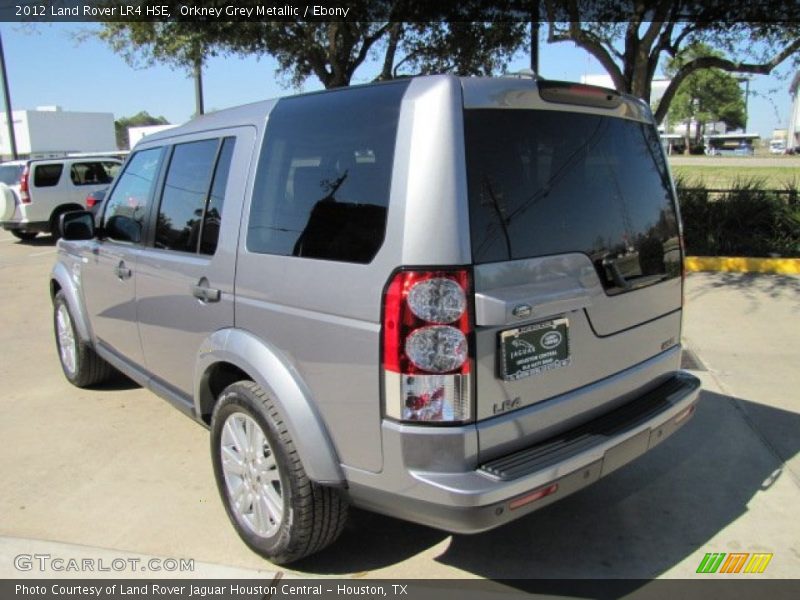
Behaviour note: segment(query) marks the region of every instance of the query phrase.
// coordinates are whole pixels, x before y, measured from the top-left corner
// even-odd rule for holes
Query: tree
[[[195,21],[140,22],[105,22],[97,35],[135,67],[159,62],[187,69],[208,56],[232,54],[275,57],[286,83],[298,87],[313,75],[327,88],[349,85],[360,67],[369,59],[377,62],[380,70],[374,80],[386,80],[407,75],[448,72],[460,75],[477,75],[497,73],[527,41],[527,25],[522,22],[453,22],[433,21],[403,22],[394,19],[407,4],[402,1],[376,3],[369,0],[355,0],[349,3],[355,15],[363,15],[366,20],[269,22],[249,21],[227,22],[214,18],[200,24]],[[212,0],[203,4],[206,10],[230,4],[225,0]],[[172,5],[176,14],[178,2]]]
[[[683,62],[676,70],[655,112],[656,121],[661,122],[684,79],[701,70],[714,68],[729,72],[768,74],[787,59],[797,61],[800,54],[800,24],[795,3],[778,0],[760,0],[743,4],[722,0],[705,0],[699,3],[688,0],[615,0],[598,4],[582,0],[543,0],[546,8],[548,27],[548,41],[552,43],[571,42],[584,49],[598,60],[611,77],[617,90],[630,93],[650,101],[651,83],[662,58],[675,58],[690,45],[703,42],[718,50],[717,54],[696,56]]]
[[[674,96],[668,112],[669,123],[687,121],[687,140],[690,134],[688,122],[694,119],[697,124],[694,143],[699,144],[704,133],[706,123],[721,121],[730,129],[745,127],[745,103],[739,83],[735,77],[719,69],[711,68],[694,72],[683,80]],[[667,75],[671,75],[679,70],[686,62],[702,56],[714,56],[719,54],[705,44],[697,43],[688,47],[676,57],[668,62],[665,70]]]
[[[168,120],[162,116],[154,117],[145,111],[142,111],[130,117],[123,117],[115,121],[116,144],[119,149],[129,149],[128,127],[133,127],[159,125],[164,125],[169,124]]]

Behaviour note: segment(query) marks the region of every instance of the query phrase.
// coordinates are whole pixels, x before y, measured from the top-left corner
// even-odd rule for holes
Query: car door
[[[153,211],[152,234],[139,257],[136,292],[140,332],[147,369],[158,381],[189,401],[193,394],[194,367],[201,343],[213,332],[233,325],[233,289],[240,214],[245,191],[246,178],[255,136],[254,128],[240,128],[192,138],[172,146],[157,209]]]
[[[94,336],[98,345],[140,366],[144,363],[138,330],[135,297],[137,261],[156,183],[162,163],[163,148],[153,148],[134,153],[112,190],[104,209],[99,237],[90,243],[81,272],[81,282],[85,305],[89,315]]]

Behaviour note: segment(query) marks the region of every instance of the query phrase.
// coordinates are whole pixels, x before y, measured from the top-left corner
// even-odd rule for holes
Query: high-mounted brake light
[[[20,178],[20,202],[23,204],[29,204],[31,201],[29,193],[29,168],[27,164],[24,168]]]
[[[471,323],[469,303],[470,277],[466,270],[436,271],[401,271],[392,276],[384,296],[383,342],[384,395],[386,416],[403,421],[437,423],[465,422],[472,419],[470,378],[471,366],[470,345]]]
[[[603,108],[617,108],[623,101],[622,96],[614,90],[589,85],[554,81],[542,81],[537,84],[540,96],[544,100],[550,102],[598,107]]]

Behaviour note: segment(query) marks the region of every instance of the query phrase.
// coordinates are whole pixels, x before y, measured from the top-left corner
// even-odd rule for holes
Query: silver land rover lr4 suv
[[[694,413],[699,380],[681,371],[682,257],[679,215],[667,163],[648,105],[637,99],[598,87],[530,79],[430,76],[283,98],[212,113],[138,143],[107,196],[98,227],[88,211],[65,214],[51,286],[57,347],[65,376],[78,387],[99,383],[116,368],[211,429],[211,455],[220,495],[234,528],[251,548],[279,564],[296,560],[328,546],[341,531],[349,504],[454,532],[479,532],[507,523],[588,485],[662,442]]]

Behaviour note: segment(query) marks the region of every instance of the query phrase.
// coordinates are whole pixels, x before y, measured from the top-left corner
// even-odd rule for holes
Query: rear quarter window
[[[52,187],[58,184],[64,167],[63,163],[58,163],[56,164],[38,164],[33,166],[34,175],[33,176],[33,183],[34,187]]]
[[[118,163],[110,161],[94,161],[88,162],[73,163],[70,169],[71,182],[75,185],[105,185],[110,184],[120,167]]]
[[[384,236],[400,104],[408,82],[400,82],[384,85],[303,96],[280,100],[270,115],[256,180],[247,232],[247,248],[252,252],[359,263],[369,263],[381,247]]]

